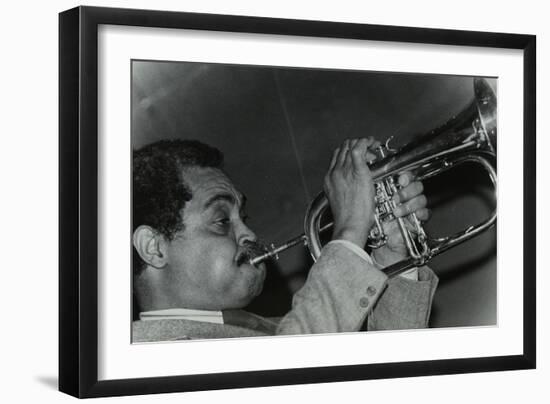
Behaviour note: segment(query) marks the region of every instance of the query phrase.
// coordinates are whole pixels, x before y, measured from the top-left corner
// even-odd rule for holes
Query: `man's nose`
[[[256,241],[257,237],[255,233],[243,222],[242,222],[237,231],[237,239],[238,245],[242,246],[244,245],[246,241]]]

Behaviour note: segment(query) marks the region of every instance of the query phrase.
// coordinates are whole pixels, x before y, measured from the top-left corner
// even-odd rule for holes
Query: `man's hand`
[[[430,213],[426,207],[427,203],[427,199],[423,193],[423,186],[421,182],[416,180],[411,172],[406,172],[399,175],[398,182],[402,187],[394,197],[394,201],[398,204],[393,212],[396,217],[405,217],[414,212],[420,221],[425,221],[429,219]],[[384,246],[373,251],[374,259],[383,266],[387,266],[404,259],[407,255],[407,250],[400,230],[396,220],[391,221],[383,224],[384,233],[388,236],[387,242]],[[412,227],[406,218],[407,227]]]
[[[341,239],[350,241],[363,248],[366,242],[369,231],[374,222],[374,187],[372,177],[366,162],[377,157],[367,149],[377,143],[371,138],[345,140],[341,146],[334,151],[329,169],[324,179],[324,191],[330,204],[334,220],[333,239]]]

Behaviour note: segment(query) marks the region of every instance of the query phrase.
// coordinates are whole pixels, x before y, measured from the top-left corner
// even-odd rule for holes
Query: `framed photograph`
[[[142,10],[79,7],[59,14],[60,146],[59,390],[77,397],[97,397],[535,368],[535,119],[535,36],[525,35]]]

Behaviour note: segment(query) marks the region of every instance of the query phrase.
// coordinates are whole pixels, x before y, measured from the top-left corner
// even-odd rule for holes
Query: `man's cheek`
[[[205,244],[205,249],[207,253],[215,256],[228,262],[233,262],[235,258],[237,252],[238,246],[234,240],[230,238],[226,237],[216,237],[214,238],[210,238],[209,242]]]
[[[228,248],[213,247],[209,252],[213,258],[212,263],[213,261],[214,270],[221,273],[225,271],[229,270],[233,267],[235,267],[235,252]]]
[[[229,254],[221,254],[219,251],[212,263],[212,268],[210,268],[211,282],[217,286],[216,288],[221,292],[227,292],[238,277],[238,269],[234,263],[233,256],[229,256]]]

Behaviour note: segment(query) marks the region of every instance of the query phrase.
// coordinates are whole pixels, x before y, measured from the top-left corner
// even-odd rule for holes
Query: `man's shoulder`
[[[258,336],[270,335],[265,332],[233,325],[212,323],[180,319],[163,319],[161,320],[133,321],[132,325],[132,343],[146,342],[169,341],[195,339],[204,339],[227,338]]]

